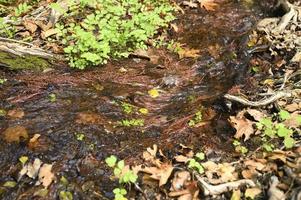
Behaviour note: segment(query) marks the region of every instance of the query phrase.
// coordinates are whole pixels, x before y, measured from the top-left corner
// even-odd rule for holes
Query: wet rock
[[[169,87],[178,86],[179,84],[179,80],[178,76],[170,75],[168,76],[166,76],[162,78],[162,79],[163,86]]]
[[[28,134],[26,128],[22,126],[16,126],[14,127],[10,127],[6,129],[3,133],[4,139],[5,141],[10,143],[15,142],[19,143],[21,139],[28,139]]]

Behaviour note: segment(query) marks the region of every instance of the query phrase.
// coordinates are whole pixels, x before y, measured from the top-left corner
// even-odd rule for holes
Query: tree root
[[[196,174],[195,175],[196,177],[200,184],[201,184],[204,191],[204,193],[206,196],[211,195],[219,195],[226,192],[237,189],[238,188],[245,185],[253,187],[255,187],[255,183],[251,180],[247,179],[240,180],[232,182],[225,183],[218,185],[211,185],[204,181],[202,177]]]
[[[278,91],[280,92],[277,92],[270,97],[259,101],[252,101],[245,99],[244,99],[240,97],[228,94],[225,94],[224,97],[229,100],[232,101],[238,102],[244,105],[249,106],[256,107],[265,106],[274,102],[281,98],[286,97],[290,97],[292,93],[288,92]]]

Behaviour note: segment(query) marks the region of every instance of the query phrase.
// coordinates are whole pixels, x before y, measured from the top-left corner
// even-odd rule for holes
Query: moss
[[[0,52],[0,65],[8,68],[12,70],[28,69],[29,70],[43,70],[50,67],[50,63],[45,59],[41,58],[37,56],[30,56],[32,55],[25,56],[23,57],[14,55],[4,52]]]

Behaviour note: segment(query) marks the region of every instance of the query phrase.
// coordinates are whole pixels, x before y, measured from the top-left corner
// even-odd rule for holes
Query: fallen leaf
[[[295,112],[290,114],[290,118],[285,120],[283,123],[285,126],[292,128],[296,128],[301,126],[301,113],[298,111]]]
[[[177,162],[181,162],[184,163],[188,162],[190,158],[187,157],[182,155],[179,155],[174,157]]]
[[[202,163],[202,165],[205,169],[205,173],[210,183],[215,184],[225,183],[225,182],[237,180],[238,175],[236,171],[235,173],[235,167],[234,167],[229,163],[215,164],[215,163],[211,161],[206,161],[208,162]]]
[[[269,200],[283,200],[285,199],[285,195],[284,192],[277,188],[277,186],[279,183],[279,181],[277,177],[276,176],[272,176],[271,179],[270,184],[271,182],[270,187],[268,191]]]
[[[237,131],[234,137],[238,139],[243,137],[244,135],[244,141],[247,141],[253,133],[254,135],[255,133],[255,131],[253,127],[254,122],[251,121],[247,119],[244,115],[245,111],[242,111],[238,113],[237,116],[230,116],[230,122],[232,125],[236,130]]]
[[[149,90],[148,93],[152,98],[157,98],[159,95],[159,91],[158,90],[154,88],[154,89]]]
[[[21,138],[27,139],[28,138],[28,134],[26,128],[22,126],[18,126],[20,125],[14,127],[10,127],[8,128],[4,131],[3,136],[4,134],[4,140],[10,143],[15,142],[19,143]]]
[[[200,7],[205,9],[209,11],[215,11],[217,6],[219,5],[216,3],[215,4],[215,0],[198,0],[199,4],[200,2]]]
[[[190,173],[187,171],[180,171],[176,172],[172,181],[171,191],[177,191],[181,190],[184,186],[186,182],[190,181],[191,179]]]
[[[168,195],[171,197],[179,197],[176,199],[181,200],[198,200],[199,189],[197,183],[197,182],[193,181],[195,182],[190,182],[187,186],[186,184],[186,188],[178,191],[171,191]]]
[[[200,54],[199,56],[200,50],[185,48],[180,48],[182,49],[178,51],[178,54],[180,59],[185,58],[196,58],[200,56]]]
[[[248,198],[252,199],[252,200],[262,192],[260,188],[254,187],[256,188],[247,188],[245,192],[245,197]]]
[[[183,1],[183,5],[187,6],[191,8],[197,8],[198,6],[198,4],[193,2],[192,0],[188,1]]]
[[[51,171],[53,165],[51,164],[43,164],[43,165],[40,169],[39,173],[38,177],[39,175],[39,182],[43,184],[42,185],[46,188],[51,184],[54,179],[55,176],[54,175]]]
[[[14,181],[6,181],[3,185],[3,187],[7,187],[12,188],[16,186],[18,184]]]
[[[26,175],[31,178],[35,178],[37,175],[39,171],[40,167],[42,163],[42,161],[40,159],[36,158],[33,163],[29,163],[25,165],[24,166],[21,170],[19,174],[20,174],[20,178],[24,175]]]
[[[300,108],[301,103],[300,106],[298,103],[293,103],[288,105],[285,107],[285,111],[286,110],[289,112],[293,112],[298,110],[301,109],[301,106]]]
[[[170,176],[173,170],[173,166],[172,165],[168,163],[164,163],[159,167],[145,167],[145,168],[141,170],[146,173],[151,174],[151,176],[150,176],[152,179],[159,180],[159,186],[165,185],[167,183],[168,179]]]
[[[79,124],[94,124],[103,123],[105,120],[99,115],[95,113],[85,112],[81,112],[80,114],[79,112],[76,118],[76,121],[75,122]]]
[[[32,33],[36,32],[36,31],[38,27],[35,23],[35,22],[31,20],[26,19],[22,21],[24,22],[23,23],[24,27]]]
[[[17,119],[20,119],[24,117],[24,111],[20,109],[12,109],[14,110],[9,110],[7,114],[9,117]]]
[[[262,171],[265,167],[265,165],[260,162],[256,162],[255,160],[247,160],[243,162],[245,163],[244,164],[247,166],[251,166],[256,168],[257,170]]]
[[[248,179],[252,179],[258,175],[259,174],[258,171],[256,171],[255,167],[249,167],[249,169],[246,169],[241,172],[241,173],[243,177],[243,178]]]
[[[58,33],[58,30],[56,29],[50,29],[46,31],[42,31],[41,35],[42,39],[46,39],[46,38],[56,34]]]
[[[26,156],[21,156],[19,159],[19,160],[23,165],[28,161],[28,157]]]
[[[231,200],[240,200],[241,198],[241,191],[240,190],[237,190],[233,191],[231,198]]]
[[[266,115],[266,114],[258,110],[254,109],[248,109],[245,111],[257,121],[259,121],[267,116]]]

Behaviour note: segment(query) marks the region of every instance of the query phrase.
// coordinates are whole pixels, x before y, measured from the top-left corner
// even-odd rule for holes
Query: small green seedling
[[[193,118],[194,119],[189,120],[188,124],[190,127],[194,127],[194,126],[202,121],[202,113],[203,112],[200,111],[196,112]]]
[[[126,114],[131,114],[133,112],[134,106],[128,103],[122,102],[121,106],[123,110]]]
[[[142,119],[124,119],[126,120],[122,120],[122,121],[118,123],[121,125],[127,127],[133,127],[137,126],[135,127],[140,126],[140,127],[144,126],[144,120]]]
[[[33,6],[31,6],[26,3],[22,3],[18,5],[15,9],[15,16],[18,17],[28,12],[32,7]]]
[[[245,146],[241,145],[241,144],[238,140],[234,140],[232,144],[234,145],[235,149],[235,151],[242,154],[246,154],[248,151],[248,150]]]
[[[118,161],[117,157],[113,155],[111,155],[111,156],[105,159],[106,164],[113,169],[114,176],[119,179],[119,183],[122,184],[133,184],[137,182],[138,176],[131,170],[127,168],[125,168],[125,164],[124,160],[122,160]],[[126,200],[125,195],[127,194],[126,190],[122,187],[121,187],[113,189],[113,193],[115,194],[115,200]]]
[[[203,161],[205,158],[205,154],[202,152],[200,152],[196,154],[195,157],[196,159],[193,158],[189,159],[188,164],[188,168],[195,170],[200,174],[204,173],[204,167],[196,160]]]
[[[76,139],[79,141],[83,141],[85,137],[86,136],[82,133],[76,133]]]
[[[3,78],[5,79],[0,78],[0,84],[5,84],[3,83],[7,82],[7,79]],[[1,26],[0,24],[0,28],[1,30]]]
[[[290,113],[284,110],[281,110],[278,114],[279,121],[274,121],[273,122],[271,118],[264,118],[262,119],[256,124],[258,129],[262,132],[262,139],[265,143],[264,144],[263,146],[265,150],[270,151],[274,148],[274,146],[270,144],[266,143],[267,139],[265,138],[282,138],[284,146],[288,149],[292,148],[295,145],[295,141],[293,137],[294,130],[293,129],[286,126],[284,122],[292,117]],[[296,116],[293,117],[296,117],[296,121],[300,120],[300,126],[301,124],[301,116],[300,115]]]
[[[56,100],[56,94],[50,94],[49,97],[50,102],[53,102],[51,103],[56,102],[57,98]]]

